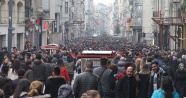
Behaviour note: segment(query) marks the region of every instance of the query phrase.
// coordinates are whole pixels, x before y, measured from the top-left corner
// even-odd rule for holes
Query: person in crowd
[[[52,56],[48,56],[47,60],[48,58],[47,62],[48,60],[47,65],[49,74],[52,75],[52,72],[54,71],[52,71],[55,65],[52,61],[53,59],[53,57]]]
[[[20,80],[13,94],[10,98],[22,98],[26,97],[29,91],[30,83],[30,81],[26,79],[21,79],[23,80]]]
[[[77,69],[78,74],[81,73],[81,59],[78,59],[75,65],[76,67],[76,71]]]
[[[54,76],[50,76],[47,80],[45,87],[46,87],[45,90],[45,94],[50,94],[51,96],[51,98],[57,98],[58,94],[58,90],[61,85],[66,84],[66,82],[65,77],[61,76],[60,75],[60,68],[56,66],[53,68],[52,75]]]
[[[9,79],[14,80],[18,78],[18,71],[20,68],[20,60],[16,59],[15,61],[14,59],[14,62],[10,68],[8,74],[8,78],[11,78]]]
[[[101,97],[98,91],[94,90],[88,90],[88,91],[83,94],[82,94],[81,98],[101,98]]]
[[[152,67],[151,69],[151,67],[152,59],[153,61],[152,57],[147,57],[146,63],[144,64],[147,64],[151,72]]]
[[[41,98],[50,98],[50,95],[46,94],[43,94],[43,83],[39,81],[35,80],[37,81],[33,81],[30,85],[29,91],[27,97],[28,98],[34,98],[32,97]]]
[[[118,68],[118,72],[117,73],[119,74],[124,72],[125,67],[124,66],[125,62],[125,58],[123,57],[121,57],[119,62],[117,64]]]
[[[4,93],[2,89],[0,89],[0,98],[5,98],[5,97]]]
[[[100,60],[100,64],[102,64],[98,67],[93,69],[93,73],[98,76],[98,90],[100,94],[102,97],[113,98],[114,96],[113,92],[115,88],[115,80],[113,71],[109,69],[107,69],[108,63],[108,59],[106,58],[101,58]]]
[[[175,74],[175,79],[174,80],[175,84],[174,82],[175,85],[174,85],[176,89],[180,95],[181,98],[186,97],[186,69],[184,68],[184,64],[182,63],[180,63],[177,70]]]
[[[137,83],[135,77],[133,75],[134,71],[133,73],[134,70],[133,67],[129,66],[131,67],[128,67],[126,71],[126,75],[121,78],[116,87],[116,94],[115,98],[136,98],[136,87]]]
[[[143,64],[142,59],[141,58],[137,58],[135,61],[136,69],[137,72],[139,73],[142,68]]]
[[[31,60],[27,60],[26,63],[26,65],[24,69],[25,71],[24,78],[28,79],[31,83],[33,80],[33,74],[32,65],[32,61]]]
[[[173,56],[171,61],[170,59],[170,66],[173,68],[174,72],[175,73],[179,65],[179,62],[176,56]]]
[[[161,83],[161,88],[159,88],[159,89],[154,91],[154,93],[153,93],[151,98],[180,98],[179,94],[175,91],[174,91],[172,83],[172,80],[169,78],[164,78]],[[181,98],[183,98],[182,96]]]
[[[149,88],[148,92],[148,96],[150,97],[154,91],[160,88],[161,82],[161,77],[165,72],[160,66],[159,68],[158,62],[152,62],[152,63],[151,67],[152,65],[152,70],[150,74]]]
[[[14,91],[15,90],[20,80],[22,80],[24,75],[25,71],[24,69],[19,69],[18,72],[18,78],[12,81],[13,87]]]
[[[158,64],[160,67],[163,66],[163,62],[158,58],[161,57],[157,54],[154,55],[154,60],[151,62],[158,62]]]
[[[70,85],[71,83],[71,82],[74,76],[75,64],[73,58],[69,56],[67,56],[67,62],[65,64],[68,70],[68,72],[70,79]]]
[[[68,83],[70,83],[70,78],[68,72],[68,70],[62,58],[59,58],[57,64],[58,68],[59,66],[61,70],[60,75],[60,76],[64,76]]]
[[[82,94],[89,90],[97,90],[98,85],[97,80],[97,76],[92,73],[93,66],[93,62],[91,60],[87,60],[85,63],[85,71],[82,73],[76,76],[73,87],[75,97],[78,98],[80,98]]]
[[[186,55],[182,55],[182,59],[181,59],[180,63],[183,63],[185,68],[186,68]]]
[[[148,88],[150,76],[150,70],[148,65],[146,64],[144,64],[141,71],[139,72],[139,76],[140,80],[138,85],[139,89],[138,87],[139,92],[137,98],[148,98],[148,94],[147,91],[148,93]]]
[[[3,61],[3,62],[0,68],[0,73],[3,71],[1,70],[3,66],[6,66],[11,67],[11,63],[8,58],[5,58]]]
[[[112,65],[108,68],[111,69],[113,71],[114,75],[118,73],[118,66],[115,64],[110,64]]]
[[[4,55],[1,49],[0,52],[0,67],[1,67],[4,59]]]
[[[5,98],[9,98],[13,93],[14,92],[13,89],[12,80],[7,77],[9,68],[9,66],[3,66],[2,69],[2,73],[0,77],[0,90],[1,88],[4,92],[5,96]]]
[[[33,81],[37,80],[42,82],[45,83],[49,75],[47,68],[45,63],[42,63],[41,58],[42,58],[41,54],[37,54],[36,56],[36,60],[34,62],[32,67],[33,75]]]
[[[169,59],[170,58],[166,57],[164,59],[164,64],[161,68],[173,79],[174,79],[174,71],[172,65],[171,67],[169,63]]]

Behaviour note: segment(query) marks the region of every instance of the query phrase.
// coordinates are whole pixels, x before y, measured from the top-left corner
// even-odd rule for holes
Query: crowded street
[[[186,98],[186,0],[0,0],[0,98]]]

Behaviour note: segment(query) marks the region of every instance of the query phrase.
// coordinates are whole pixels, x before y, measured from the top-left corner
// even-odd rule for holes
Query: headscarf
[[[181,70],[180,67],[185,65],[182,63],[180,63],[178,67],[178,70],[184,72],[182,71],[186,71],[184,67],[184,70]]]

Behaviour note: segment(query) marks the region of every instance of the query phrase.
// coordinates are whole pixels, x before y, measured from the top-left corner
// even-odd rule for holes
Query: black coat
[[[139,73],[139,75],[140,81],[138,87],[139,87],[138,90],[139,88],[138,98],[148,98],[148,94],[147,91],[148,93],[148,88],[150,77],[150,75],[148,74],[143,74]]]
[[[0,76],[0,90],[1,88],[4,92],[5,96],[5,98],[9,98],[13,93],[14,92],[12,83],[11,79],[9,79],[5,77]]]
[[[136,91],[137,83],[135,77],[133,77],[133,76],[129,78],[127,75],[123,77],[122,77],[118,83],[116,87],[116,97],[114,98],[136,98]]]
[[[45,90],[45,94],[50,94],[51,96],[51,98],[57,98],[58,94],[58,90],[61,85],[66,84],[66,81],[64,77],[62,76],[50,76],[47,80],[46,84],[45,88],[46,86]]]
[[[82,94],[89,90],[97,90],[98,85],[97,81],[97,77],[91,72],[93,71],[86,71],[76,76],[73,87],[75,98],[80,98]]]
[[[182,98],[184,96],[186,96],[186,71],[183,71],[183,72],[179,70],[177,70],[175,76],[175,87],[176,89],[179,93],[181,97]]]

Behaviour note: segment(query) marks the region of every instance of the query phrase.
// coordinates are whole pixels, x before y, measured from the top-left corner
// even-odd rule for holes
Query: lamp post
[[[12,0],[9,0],[9,21],[8,34],[8,52],[11,53],[12,43]]]

